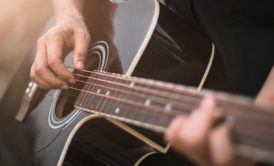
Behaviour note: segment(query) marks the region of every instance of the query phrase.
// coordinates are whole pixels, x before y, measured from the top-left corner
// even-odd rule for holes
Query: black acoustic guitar
[[[209,91],[199,92],[204,84],[210,87],[210,81],[217,83],[208,75],[215,53],[215,48],[203,33],[195,24],[182,19],[164,6],[158,4],[157,0],[141,0],[120,2],[104,0],[90,0],[86,6],[85,13],[88,27],[93,41],[88,54],[86,69],[82,71],[74,71],[71,62],[72,54],[68,55],[65,61],[66,65],[74,74],[77,82],[66,91],[56,90],[46,91],[39,89],[35,83],[30,82],[23,100],[17,119],[23,121],[24,125],[33,130],[34,136],[34,157],[36,165],[64,165],[68,164],[79,165],[136,165],[143,164],[151,155],[168,152],[169,146],[163,141],[161,133],[163,133],[173,118],[179,115],[188,115],[199,103],[207,93],[214,93]],[[235,124],[232,132],[233,138],[240,153],[255,158],[269,158],[273,157],[274,144],[273,140],[274,114],[267,108],[261,108],[254,105],[252,101],[241,97],[233,97],[233,101],[229,95],[216,93],[218,105],[223,108],[222,113]],[[182,83],[199,87],[192,88],[170,83],[165,83],[160,81],[167,81],[175,83]],[[215,72],[215,78],[221,83],[222,75]],[[138,77],[151,78],[146,79]]]

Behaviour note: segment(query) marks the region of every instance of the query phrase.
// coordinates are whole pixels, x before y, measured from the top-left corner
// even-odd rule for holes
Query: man
[[[199,22],[216,45],[222,55],[225,62],[226,74],[229,79],[226,91],[227,90],[248,95],[254,95],[257,93],[273,64],[274,51],[270,45],[272,40],[273,30],[269,29],[268,21],[263,19],[264,15],[253,11],[253,6],[257,4],[254,0],[246,8],[242,2],[232,1],[200,0],[193,0],[188,3],[187,9],[192,12],[190,18],[197,16]],[[57,1],[53,1],[56,17],[56,25],[52,28],[43,36],[39,39],[38,44],[37,54],[31,70],[31,79],[35,81],[41,87],[45,89],[55,88],[68,89],[68,85],[75,82],[73,75],[66,69],[63,63],[64,54],[62,52],[64,48],[68,47],[74,51],[73,63],[76,69],[80,70],[84,68],[85,56],[89,45],[90,37],[86,27],[82,13],[84,0],[61,0]],[[207,97],[191,117],[179,117],[175,119],[167,133],[167,139],[175,148],[184,153],[200,165],[247,165],[251,162],[245,160],[236,158],[233,153],[233,149],[229,137],[229,128],[225,124],[213,129],[212,125],[217,118],[214,116],[215,106],[214,99]],[[273,69],[268,80],[257,99],[258,104],[262,103],[267,104],[273,102]],[[172,10],[177,11],[178,15],[181,15],[182,2],[187,1],[175,0],[170,0],[169,3]],[[268,1],[269,4],[263,4],[267,11],[271,11],[269,7],[272,2]],[[190,132],[195,125],[196,132]],[[267,44],[260,44],[261,41],[267,41]],[[257,43],[258,48],[254,48]],[[263,22],[263,25],[257,23]],[[266,11],[265,15],[269,14]],[[261,55],[264,57],[257,57]],[[251,17],[253,13],[254,17]],[[255,18],[255,20],[250,19]]]

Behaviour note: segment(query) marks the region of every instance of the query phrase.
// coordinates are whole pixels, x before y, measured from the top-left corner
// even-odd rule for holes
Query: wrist
[[[56,16],[56,22],[57,24],[61,24],[73,21],[80,20],[84,20],[84,17],[81,15],[76,15],[66,14],[68,15]]]
[[[84,0],[53,0],[54,12],[55,12],[56,22],[67,22],[72,20],[83,19],[83,8]]]

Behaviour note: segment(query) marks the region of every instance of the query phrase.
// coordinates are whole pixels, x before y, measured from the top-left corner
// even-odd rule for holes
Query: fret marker
[[[132,87],[136,85],[134,84],[136,83],[132,82],[130,83],[130,87]]]
[[[106,96],[109,96],[110,92],[108,90],[106,93]]]
[[[118,114],[120,112],[120,108],[116,108],[115,110],[115,114]]]
[[[169,102],[168,104],[166,104],[164,109],[165,109],[166,112],[170,112],[172,110],[172,106]]]
[[[151,102],[148,98],[145,102],[145,106],[148,106],[152,103]]]
[[[28,94],[29,93],[31,89],[29,88],[27,88],[25,92],[26,93]]]
[[[101,89],[98,89],[97,92],[98,95],[101,91]]]

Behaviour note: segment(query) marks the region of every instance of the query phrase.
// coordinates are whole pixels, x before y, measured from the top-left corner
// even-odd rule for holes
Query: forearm
[[[54,10],[57,22],[64,22],[68,21],[72,19],[79,19],[83,18],[83,9],[85,1],[86,0],[52,0]]]

